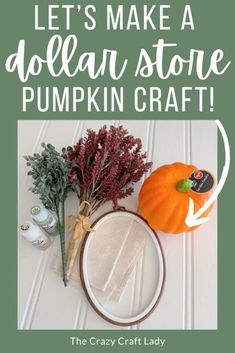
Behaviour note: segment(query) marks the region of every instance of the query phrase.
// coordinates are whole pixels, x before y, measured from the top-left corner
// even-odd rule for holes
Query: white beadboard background
[[[28,191],[32,179],[26,175],[27,171],[23,155],[40,151],[40,146],[43,141],[52,143],[58,148],[75,143],[87,128],[97,129],[104,124],[124,125],[132,134],[141,138],[143,143],[143,149],[147,151],[149,160],[153,160],[153,169],[163,164],[179,161],[193,164],[211,171],[213,175],[217,176],[217,128],[214,121],[206,121],[134,120],[116,121],[50,120],[36,121],[18,121],[18,224],[29,218],[29,209],[38,198]],[[158,306],[152,315],[140,324],[124,329],[217,329],[217,214],[215,205],[207,223],[194,232],[175,236],[158,233],[162,245],[166,263],[166,281],[162,297]],[[89,305],[81,288],[71,286],[64,288],[61,280],[53,269],[55,258],[58,252],[59,239],[55,240],[52,246],[46,251],[39,251],[22,239],[18,239],[18,329],[118,329],[98,316]],[[141,299],[141,287],[143,279],[143,268],[148,269],[147,259],[143,254],[131,279],[129,302],[125,304],[136,308]],[[66,208],[68,213],[74,212],[76,208],[76,200],[72,200]],[[140,182],[136,187],[136,196],[140,187]],[[125,203],[128,209],[128,199]]]

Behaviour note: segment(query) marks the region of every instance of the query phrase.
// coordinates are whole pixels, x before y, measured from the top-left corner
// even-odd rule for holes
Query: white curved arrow
[[[222,135],[224,144],[225,154],[225,162],[220,180],[216,188],[211,196],[203,206],[194,214],[194,202],[192,198],[189,198],[189,207],[187,216],[185,222],[187,226],[191,227],[205,223],[208,219],[208,217],[199,218],[213,203],[216,200],[224,185],[229,171],[230,163],[230,148],[228,138],[225,130],[222,124],[219,120],[215,121]]]

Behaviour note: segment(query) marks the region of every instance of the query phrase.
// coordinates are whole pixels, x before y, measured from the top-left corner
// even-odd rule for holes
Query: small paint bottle
[[[50,235],[55,237],[58,233],[58,222],[56,216],[51,212],[43,206],[39,204],[32,206],[30,213],[32,218],[35,223]]]
[[[45,250],[51,245],[51,241],[49,237],[42,231],[42,229],[32,222],[30,221],[25,221],[19,228],[19,235],[23,237],[26,241],[30,242],[33,246],[41,250]]]

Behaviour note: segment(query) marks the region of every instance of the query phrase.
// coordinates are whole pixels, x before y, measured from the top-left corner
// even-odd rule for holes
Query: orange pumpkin
[[[153,229],[175,234],[194,230],[199,226],[189,227],[184,223],[188,212],[189,204],[189,198],[191,197],[194,202],[194,212],[196,213],[203,205],[207,201],[211,194],[212,188],[206,192],[201,193],[191,190],[192,182],[189,178],[198,168],[192,165],[188,165],[181,163],[174,163],[170,165],[164,165],[155,170],[145,181],[139,193],[139,209],[141,214]],[[213,205],[205,211],[205,213],[200,217],[205,217],[210,211]]]

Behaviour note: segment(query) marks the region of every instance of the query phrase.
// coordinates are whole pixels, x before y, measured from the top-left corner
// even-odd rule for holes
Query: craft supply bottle
[[[26,241],[30,242],[33,246],[41,250],[45,250],[51,245],[51,241],[49,237],[42,231],[42,229],[35,224],[29,221],[26,221],[20,226],[19,231],[19,235],[23,237]]]
[[[32,218],[36,223],[39,226],[44,230],[50,235],[55,237],[58,233],[58,222],[56,217],[47,209],[44,206],[40,205],[35,205],[31,208],[30,213]]]

